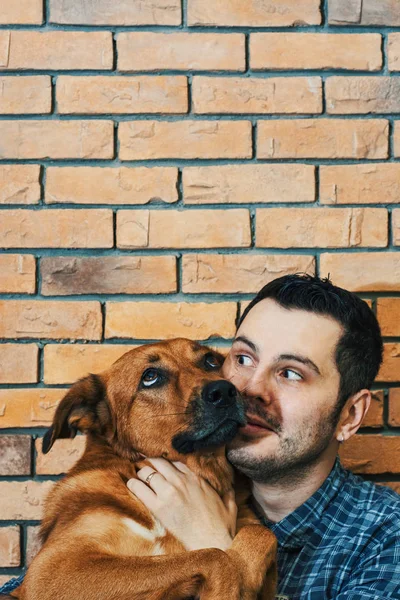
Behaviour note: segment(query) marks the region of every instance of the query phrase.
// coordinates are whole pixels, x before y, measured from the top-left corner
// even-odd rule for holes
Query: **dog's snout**
[[[230,406],[235,402],[236,396],[236,389],[233,384],[227,381],[221,380],[217,380],[209,383],[204,387],[202,392],[203,400],[216,406],[221,407],[226,407]]]

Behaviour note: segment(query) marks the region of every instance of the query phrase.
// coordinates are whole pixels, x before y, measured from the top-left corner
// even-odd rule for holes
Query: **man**
[[[294,600],[376,600],[400,599],[400,497],[389,489],[364,482],[343,469],[336,457],[339,445],[356,433],[368,409],[371,399],[370,388],[377,374],[382,356],[382,343],[378,324],[368,305],[353,294],[332,285],[329,281],[307,276],[286,276],[273,281],[262,289],[243,314],[231,349],[224,366],[224,376],[232,381],[243,394],[247,407],[248,423],[230,446],[227,456],[233,465],[250,477],[252,483],[253,505],[261,521],[273,530],[278,539],[279,598]],[[154,459],[154,469],[145,466],[138,474],[142,481],[132,480],[127,485],[171,531],[191,550],[210,547],[229,548],[234,532],[236,506],[230,493],[222,501],[210,486],[192,474],[185,465]],[[144,483],[149,474],[155,472],[148,486]]]
[[[357,432],[370,405],[371,397],[370,389],[382,360],[382,342],[378,322],[367,304],[351,293],[334,286],[329,281],[307,276],[292,275],[280,278],[265,286],[250,304],[242,316],[232,347],[224,365],[224,376],[233,382],[246,399],[248,422],[228,449],[228,458],[235,467],[251,478],[253,505],[261,521],[273,530],[278,539],[279,598],[294,600],[377,600],[400,599],[400,497],[389,489],[363,481],[342,468],[337,458],[338,446]],[[152,461],[154,468],[146,467],[139,471],[141,481],[131,480],[127,485],[150,509],[190,550],[208,547],[229,548],[236,514],[233,499],[230,495],[221,500],[205,482],[199,480],[182,464],[157,459]],[[144,483],[149,474],[155,471],[149,486]]]

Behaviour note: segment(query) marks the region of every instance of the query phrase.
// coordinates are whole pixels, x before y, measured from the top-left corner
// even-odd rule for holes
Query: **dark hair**
[[[378,372],[382,359],[383,347],[380,329],[377,319],[367,303],[353,293],[333,285],[329,278],[324,279],[306,274],[297,274],[280,277],[274,280],[263,287],[247,307],[240,319],[238,328],[251,310],[260,300],[271,298],[284,308],[303,310],[330,317],[336,320],[343,327],[343,333],[337,345],[335,355],[336,364],[340,375],[340,382],[338,402],[338,409],[342,408],[348,398],[362,389],[370,388]]]

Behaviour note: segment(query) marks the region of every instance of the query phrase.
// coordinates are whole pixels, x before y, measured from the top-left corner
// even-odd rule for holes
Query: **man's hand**
[[[207,548],[218,548],[226,551],[230,546],[236,530],[236,522],[237,510],[233,490],[229,491],[222,499],[216,492],[205,480],[197,476],[185,465],[179,462],[171,463],[162,458],[148,459],[155,468],[145,467],[139,470],[137,474],[140,480],[130,479],[127,484],[130,491],[141,500],[156,518],[174,535],[181,541],[187,550],[195,550]],[[156,471],[148,484],[144,483],[149,474]]]

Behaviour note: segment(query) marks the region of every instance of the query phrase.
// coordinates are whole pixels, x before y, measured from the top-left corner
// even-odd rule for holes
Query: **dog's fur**
[[[260,525],[246,504],[246,491],[241,494],[237,533],[230,550],[209,549],[187,552],[181,543],[157,521],[140,501],[127,488],[126,484],[146,462],[143,457],[160,457],[184,462],[199,476],[204,477],[221,496],[232,486],[233,473],[225,457],[224,445],[232,439],[245,420],[242,402],[232,385],[220,379],[222,356],[189,340],[178,339],[137,348],[127,353],[103,373],[86,377],[74,384],[58,406],[52,426],[44,437],[43,450],[47,453],[58,438],[73,437],[78,430],[87,433],[87,443],[84,455],[50,494],[46,503],[41,530],[43,547],[31,565],[23,583],[11,596],[23,600],[173,600],[195,597],[204,600],[249,600],[274,598],[276,541],[272,533]]]

